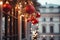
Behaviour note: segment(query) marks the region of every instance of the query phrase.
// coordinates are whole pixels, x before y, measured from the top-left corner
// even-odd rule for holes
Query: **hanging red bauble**
[[[11,6],[9,3],[5,3],[3,6],[3,11],[6,12],[10,11],[12,7]]]
[[[36,19],[34,16],[31,16],[30,20],[32,21]]]
[[[32,21],[36,19],[34,16],[32,16],[28,18],[27,21],[27,22]]]
[[[27,22],[31,21],[30,17],[29,19],[28,17]]]
[[[34,16],[32,16],[28,18],[27,21],[27,22],[31,21],[35,19]]]
[[[26,12],[30,14],[34,13],[35,9],[33,5],[26,5],[25,10]]]
[[[32,21],[32,24],[37,24],[38,23],[38,19],[37,21],[36,19]]]
[[[36,13],[36,18],[39,18],[41,16],[39,12]]]

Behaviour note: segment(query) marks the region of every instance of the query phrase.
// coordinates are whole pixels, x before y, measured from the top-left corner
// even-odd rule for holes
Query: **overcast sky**
[[[47,4],[56,4],[60,5],[60,0],[38,0],[38,2],[40,2],[43,6],[47,1]]]

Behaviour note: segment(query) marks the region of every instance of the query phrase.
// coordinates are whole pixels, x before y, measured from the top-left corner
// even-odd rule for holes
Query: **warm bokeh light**
[[[0,5],[4,4],[2,3],[4,2],[0,1]]]

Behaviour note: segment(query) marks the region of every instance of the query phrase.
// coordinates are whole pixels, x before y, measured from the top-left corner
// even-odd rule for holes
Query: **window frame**
[[[46,38],[41,39],[44,40],[46,40]]]
[[[54,40],[54,38],[50,38],[50,40]]]
[[[54,33],[54,26],[51,25],[50,28],[50,33]]]
[[[54,21],[53,20],[52,16],[50,19],[50,22]]]
[[[42,26],[42,33],[46,33],[46,27],[44,26]]]
[[[46,18],[43,18],[44,23],[46,20]]]

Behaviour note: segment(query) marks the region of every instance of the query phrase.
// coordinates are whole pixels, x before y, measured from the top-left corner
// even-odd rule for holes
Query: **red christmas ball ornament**
[[[6,12],[10,11],[12,7],[11,6],[7,1],[4,5],[3,3],[3,11]]]
[[[38,19],[37,21],[36,19],[32,21],[32,24],[37,24],[38,23]]]
[[[25,10],[26,12],[30,14],[34,13],[35,9],[33,5],[26,5]]]
[[[36,18],[39,18],[41,16],[39,12],[36,13]]]
[[[32,15],[30,19],[31,21],[35,20],[35,17],[33,16]]]
[[[27,22],[32,21],[36,19],[34,16],[32,16],[28,18],[27,21]]]
[[[28,18],[27,21],[28,22],[36,19],[34,18],[36,17],[32,16]]]
[[[30,17],[29,19],[28,17],[27,22],[31,21]]]

